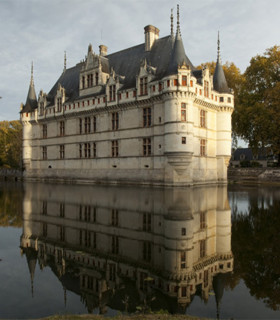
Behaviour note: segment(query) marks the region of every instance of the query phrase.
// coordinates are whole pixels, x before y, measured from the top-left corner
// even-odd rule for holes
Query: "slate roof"
[[[213,84],[214,90],[215,90],[221,93],[230,93],[224,73],[222,65],[218,59],[216,66],[213,78]]]
[[[26,113],[34,111],[38,106],[38,104],[35,89],[33,81],[33,79],[31,79],[31,80],[27,97],[26,102],[21,111],[21,113]]]
[[[185,51],[180,33],[178,31],[175,39],[171,35],[156,40],[153,45],[150,51],[145,51],[145,43],[114,53],[110,54],[105,57],[101,57],[102,67],[102,71],[109,73],[112,67],[117,75],[123,76],[125,78],[119,82],[123,84],[122,89],[135,88],[136,76],[139,72],[141,64],[146,58],[147,65],[155,68],[155,80],[158,80],[166,76],[178,73],[177,72],[178,65],[186,64],[194,71],[196,70],[185,53]],[[61,75],[50,91],[47,97],[49,105],[53,105],[57,89],[59,83],[66,91],[67,101],[73,101],[79,97],[79,74],[83,65],[83,61],[74,67],[65,70]]]

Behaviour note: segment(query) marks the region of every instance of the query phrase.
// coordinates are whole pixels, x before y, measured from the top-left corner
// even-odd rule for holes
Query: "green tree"
[[[280,155],[280,133],[279,135],[280,120],[280,46],[275,46],[265,51],[264,55],[258,55],[252,58],[249,65],[244,74],[244,81],[241,86],[238,96],[238,101],[233,116],[234,130],[237,135],[249,142],[249,145],[255,150],[259,148],[269,147],[275,153]]]
[[[20,168],[21,163],[22,141],[22,126],[20,121],[1,121],[0,124],[0,166],[10,168]]]

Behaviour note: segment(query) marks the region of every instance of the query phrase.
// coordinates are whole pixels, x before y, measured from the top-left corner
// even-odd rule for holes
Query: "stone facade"
[[[159,30],[151,25],[145,27],[145,43],[119,52],[107,55],[107,46],[101,45],[99,54],[94,53],[90,44],[84,61],[69,69],[65,68],[61,76],[48,94],[41,91],[37,102],[32,76],[26,104],[21,106],[21,119],[23,126],[23,161],[26,179],[77,181],[86,183],[99,182],[168,185],[173,186],[227,182],[227,167],[231,153],[231,116],[234,104],[232,91],[219,84],[225,81],[223,71],[215,72],[214,79],[207,68],[198,71],[194,68],[185,53],[178,23],[176,36],[173,35],[173,28],[170,36],[159,38]],[[221,65],[218,54],[217,68]]]

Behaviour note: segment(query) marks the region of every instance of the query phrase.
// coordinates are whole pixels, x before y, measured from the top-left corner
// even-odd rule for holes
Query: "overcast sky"
[[[108,46],[108,53],[112,53],[144,42],[144,27],[150,23],[160,29],[160,37],[170,34],[170,10],[174,7],[174,24],[176,28],[176,5],[180,3],[180,23],[182,36],[186,53],[194,65],[198,65],[204,62],[216,60],[217,52],[217,32],[220,31],[222,62],[230,61],[235,63],[243,72],[249,64],[252,57],[258,54],[263,54],[266,49],[276,45],[280,45],[280,21],[279,17],[280,7],[280,0],[187,0],[183,1],[165,0],[49,0],[0,0],[0,97],[0,120],[10,120],[19,119],[20,102],[25,103],[30,80],[31,61],[34,61],[34,76],[35,86],[37,97],[41,88],[48,93],[62,72],[64,63],[64,50],[67,54],[67,67],[72,67],[86,56],[88,43],[92,43],[94,52],[98,52],[100,43]]]

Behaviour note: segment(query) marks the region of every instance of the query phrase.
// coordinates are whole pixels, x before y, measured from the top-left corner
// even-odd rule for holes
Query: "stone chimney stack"
[[[152,47],[154,42],[159,38],[159,29],[151,25],[149,25],[144,28],[145,38],[145,51],[150,51]]]
[[[100,51],[99,49],[99,54],[102,56],[107,56],[107,51],[108,47],[104,45],[100,45],[99,47]]]

